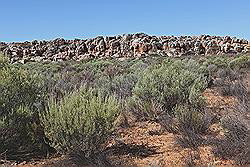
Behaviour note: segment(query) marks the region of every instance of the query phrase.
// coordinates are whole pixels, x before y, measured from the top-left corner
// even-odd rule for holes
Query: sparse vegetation
[[[19,160],[27,160],[27,155],[34,155],[45,156],[55,151],[61,154],[70,154],[88,162],[94,159],[101,159],[106,160],[102,153],[105,152],[105,144],[115,128],[114,123],[121,112],[126,116],[130,113],[139,121],[147,121],[160,123],[166,133],[173,133],[179,146],[196,150],[201,146],[209,144],[213,146],[215,155],[227,159],[233,159],[239,164],[249,164],[249,150],[247,146],[249,138],[249,128],[240,115],[248,110],[247,104],[249,93],[246,85],[243,81],[242,73],[249,68],[249,56],[242,56],[234,57],[214,57],[191,59],[172,59],[159,56],[125,60],[121,61],[115,60],[95,60],[79,62],[68,61],[64,62],[12,64],[4,57],[0,55],[0,158]],[[219,91],[220,95],[235,97],[239,103],[239,107],[235,109],[240,116],[231,117],[231,111],[225,116],[216,116],[206,110],[206,101],[202,94],[209,87]],[[211,134],[210,127],[216,121],[222,128],[225,135],[219,142],[209,143],[206,136]],[[189,164],[194,165],[193,158],[190,158]],[[124,142],[120,148],[125,147]]]
[[[215,152],[216,155],[220,157],[225,158],[234,159],[238,165],[245,165],[250,163],[250,160],[249,153],[250,155],[249,138],[250,135],[248,127],[249,126],[244,118],[236,111],[236,113],[223,117],[222,121],[222,125],[225,130],[225,138],[219,141],[219,143],[216,143]]]

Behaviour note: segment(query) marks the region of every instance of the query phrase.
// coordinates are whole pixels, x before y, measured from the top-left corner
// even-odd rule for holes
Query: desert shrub
[[[249,68],[250,62],[250,56],[248,55],[241,55],[236,57],[222,56],[212,56],[199,60],[202,65],[206,66],[209,70],[210,71],[216,72],[219,69],[231,68],[232,69]],[[212,70],[211,68],[212,66]]]
[[[229,68],[224,68],[226,69],[222,69],[218,70],[217,74],[217,78],[214,82],[215,85],[221,94],[227,96],[234,96],[238,98],[242,102],[246,100],[247,96],[247,89],[245,85],[243,83],[241,76],[242,75],[238,72]]]
[[[50,92],[50,94],[58,99],[62,98],[66,94],[73,91],[78,90],[82,86],[89,87],[97,89],[104,94],[108,96],[112,94],[123,97],[127,97],[131,92],[131,86],[133,86],[135,81],[135,75],[131,74],[131,76],[129,70],[122,67],[125,65],[121,65],[119,62],[94,60],[96,61],[91,61],[86,63],[74,64],[68,67],[63,68],[62,70],[52,75],[48,74],[45,75],[45,79],[47,88],[47,92]],[[126,93],[123,96],[120,92]],[[128,68],[130,67],[125,67]]]
[[[246,102],[247,96],[247,89],[246,85],[244,85],[242,81],[236,81],[238,82],[234,82],[231,86],[231,89],[233,96],[237,97],[237,99],[241,102]]]
[[[163,109],[162,105],[153,100],[143,101],[134,97],[131,97],[127,99],[126,103],[128,112],[130,112],[135,116],[137,120],[143,121],[147,120],[156,121],[160,121],[158,122],[164,121],[164,123],[166,123],[166,125],[171,125],[167,123],[166,122],[166,119],[163,120],[162,118],[166,118],[164,117],[169,115],[163,110]],[[172,130],[169,126],[169,131]],[[165,128],[167,128],[166,126]]]
[[[250,56],[248,55],[243,55],[245,56],[241,56],[236,58],[232,60],[228,63],[230,68],[234,68],[232,69],[239,68],[249,68],[250,66]]]
[[[177,124],[178,131],[183,133],[191,131],[197,134],[202,134],[206,133],[209,127],[212,123],[212,119],[213,117],[203,110],[201,109],[190,107],[190,105],[180,104],[182,105],[178,105],[175,109],[176,117],[178,123]]]
[[[197,106],[199,106],[202,100],[200,93],[206,88],[207,82],[206,78],[204,75],[204,69],[200,68],[199,64],[193,61],[187,61],[183,60],[173,61],[168,60],[164,63],[159,65],[154,65],[148,68],[143,75],[139,80],[136,85],[133,91],[135,97],[143,102],[147,102],[152,100],[162,105],[164,111],[168,112],[173,115],[173,110],[176,105],[182,103],[188,103]]]
[[[223,68],[228,67],[228,64],[230,60],[230,57],[226,56],[211,56],[207,57],[201,61],[203,65],[207,66],[211,65],[215,65],[220,68]]]
[[[214,76],[218,69],[218,67],[217,66],[213,64],[209,64],[208,66],[207,64],[207,69],[209,73],[209,74],[211,77]]]
[[[118,65],[120,64],[114,64],[109,66],[108,66],[103,70],[103,74],[106,75],[111,79],[118,75],[122,73],[124,69],[121,69],[123,68]]]
[[[189,148],[196,149],[203,144],[204,144],[204,140],[205,141],[203,137],[202,136],[202,135],[194,133],[196,132],[191,131],[187,131],[183,133],[182,134],[175,137],[175,140],[176,144],[177,144],[184,148]]]
[[[130,72],[136,73],[140,73],[144,71],[149,65],[141,60],[137,60],[137,61],[132,64],[132,65],[128,67]]]
[[[39,123],[38,119],[34,115],[34,111],[33,111],[27,107],[20,106],[17,110],[9,113],[8,117],[1,117],[0,124],[0,154],[4,154],[6,159],[18,160],[19,161],[28,160],[38,156],[45,156],[53,151],[49,146],[45,144],[45,137],[42,128]]]
[[[35,103],[37,103],[41,100],[43,93],[40,88],[41,84],[39,80],[37,75],[30,75],[28,71],[12,67],[13,66],[8,66],[0,69],[0,76],[1,80],[0,81],[0,116],[7,115],[8,115],[9,112],[17,110],[21,105],[31,107],[33,107]]]
[[[199,59],[200,64],[206,68],[208,72],[208,78],[210,81],[210,86],[214,85],[213,82],[214,78],[219,77],[219,78],[228,77],[231,79],[236,80],[233,78],[238,78],[239,76],[240,69],[245,68],[249,68],[250,66],[250,60],[249,55],[241,55],[236,57],[222,56],[212,56],[204,58]],[[225,75],[223,76],[217,76],[219,75]],[[227,88],[225,87],[225,89],[229,89]],[[237,70],[237,74],[236,72]]]
[[[137,61],[128,62],[125,67],[124,65],[123,68],[123,72],[118,75],[115,75],[110,82],[111,86],[110,87],[110,92],[116,96],[122,99],[126,99],[132,96],[133,90],[133,89],[141,76],[143,72],[149,65],[145,63],[141,60],[137,60]]]
[[[28,62],[24,64],[13,64],[13,66],[18,67],[20,69],[26,70],[30,72],[31,73],[38,73],[42,75],[51,75],[62,72],[65,72],[64,68],[65,69],[69,67],[70,67],[70,63],[69,66],[66,66],[67,63],[59,62]]]
[[[113,92],[112,85],[112,79],[110,78],[108,77],[110,76],[104,75],[100,73],[95,81],[94,81],[92,86],[91,87],[97,90],[99,90],[100,93],[105,96],[109,96],[113,94],[114,90]]]
[[[4,56],[0,53],[0,68],[2,68],[8,65],[9,63],[9,62],[8,58]]]
[[[203,111],[204,100],[200,93],[207,87],[208,79],[207,70],[194,60],[179,60],[175,61],[167,59],[164,63],[154,65],[148,68],[139,80],[134,89],[134,95],[130,103],[130,108],[137,117],[159,122],[164,128],[166,130],[170,132],[179,134],[177,140],[176,138],[177,143],[184,147],[189,147],[196,148],[202,144],[203,144],[202,134],[206,133],[209,127],[212,123],[212,116]]]
[[[236,112],[234,115],[230,114],[222,118],[221,123],[221,124],[225,131],[225,137],[216,144],[214,150],[215,155],[226,159],[234,159],[237,163],[241,165],[245,165],[250,163],[250,153],[249,140],[250,138],[249,127],[246,120],[238,114]]]
[[[49,97],[53,97],[59,100],[59,99],[63,98],[66,94],[78,89],[83,85],[87,84],[89,83],[85,80],[84,80],[83,76],[80,76],[80,74],[76,74],[72,72],[68,72],[64,73],[57,73],[51,76],[52,75],[48,75],[44,76],[44,80],[45,84],[44,85]]]
[[[37,70],[37,72],[43,75],[44,83],[45,81],[44,87],[45,85],[46,92],[49,92],[49,96],[52,97],[59,99],[63,98],[66,94],[74,91],[79,89],[80,87],[84,85],[87,87],[93,86],[96,81],[96,79],[104,75],[100,68],[104,68],[104,63],[88,62],[76,64],[72,63],[68,63],[64,62],[66,63],[60,64],[48,65],[44,66],[45,70]],[[59,70],[55,71],[51,71],[47,69],[49,68],[49,69],[54,66],[54,65],[59,67],[55,67]]]
[[[132,91],[134,87],[138,80],[139,76],[135,74],[133,74],[129,73],[131,74],[127,74],[116,76],[112,81],[112,89],[115,95],[120,98],[127,98],[131,96],[132,96]]]
[[[221,95],[225,96],[229,96],[232,95],[231,86],[229,82],[225,82],[225,80],[220,79],[216,79],[215,82],[214,82],[217,87],[217,88]]]
[[[202,135],[203,134],[207,133],[210,126],[212,125],[213,121],[213,116],[201,108],[194,108],[189,105],[181,104],[180,104],[175,108],[176,118],[175,116],[176,121],[174,122],[175,132],[182,134],[177,136],[176,141],[177,143],[183,147],[197,148],[199,146],[204,142]]]
[[[83,156],[87,157],[94,153],[100,149],[101,144],[103,144],[112,131],[113,122],[116,118],[119,112],[119,102],[113,97],[107,97],[103,99],[101,95],[92,89],[88,90],[85,88],[83,88],[78,91],[68,95],[63,98],[60,102],[56,102],[52,99],[49,103],[48,109],[44,113],[40,113],[41,122],[44,126],[46,136],[47,136],[50,141],[50,145],[57,149],[61,153],[80,152]]]
[[[95,73],[95,77],[93,81],[90,86],[96,89],[99,89],[99,91],[106,95],[113,95],[117,97],[122,99],[127,98],[132,95],[132,90],[136,83],[137,83],[138,79],[140,76],[140,72],[144,71],[143,70],[141,66],[135,67],[131,66],[131,70],[130,67],[126,65],[128,64],[117,64],[119,65],[108,66],[101,71]]]
[[[106,95],[113,95],[117,96],[121,98],[126,98],[131,95],[132,89],[143,71],[148,65],[141,60],[128,60],[124,61],[110,60],[91,60],[93,61],[75,63],[71,62],[62,62],[40,63],[40,67],[38,63],[29,63],[22,65],[17,66],[23,69],[32,71],[32,72],[41,74],[43,77],[44,84],[44,89],[48,92],[50,96],[60,99],[68,93],[74,91],[78,89],[82,86],[91,87],[97,89],[101,92]]]
[[[94,61],[90,61],[81,65],[82,66],[78,66],[79,69],[81,69],[81,71],[87,68],[88,69],[92,69],[96,71],[97,72],[102,72],[109,67],[111,67],[115,65],[116,64],[109,60],[92,60]]]
[[[42,87],[42,83],[39,76],[28,72],[28,71],[10,64],[5,60],[5,65],[0,68],[0,118],[1,122],[0,129],[0,142],[1,144],[0,153],[5,152],[7,158],[12,158],[18,154],[25,154],[27,150],[33,152],[34,150],[41,151],[41,147],[43,147],[43,137],[44,137],[40,127],[38,119],[37,114],[38,109],[43,109],[42,105],[44,101],[44,93]],[[31,154],[30,158],[33,156]]]

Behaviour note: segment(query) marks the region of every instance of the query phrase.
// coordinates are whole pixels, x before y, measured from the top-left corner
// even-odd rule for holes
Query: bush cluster
[[[177,134],[177,142],[185,147],[197,147],[203,143],[203,134],[207,133],[209,127],[212,123],[213,117],[204,111],[204,100],[202,93],[211,83],[228,90],[223,90],[224,94],[232,94],[240,99],[246,99],[246,87],[236,80],[240,80],[233,69],[248,68],[249,62],[249,57],[237,57],[233,59],[226,57],[210,57],[206,59],[168,59],[160,56],[126,60],[122,61],[116,60],[93,60],[86,62],[53,62],[18,64],[10,64],[7,58],[0,55],[0,154],[10,159],[17,159],[23,155],[47,154],[55,150],[60,154],[76,153],[88,160],[102,151],[102,147],[114,129],[114,122],[121,112],[131,112],[136,115],[138,119],[157,121],[167,130]],[[223,123],[223,126],[233,132],[237,130],[226,127],[227,123]],[[228,132],[228,138],[233,135]]]

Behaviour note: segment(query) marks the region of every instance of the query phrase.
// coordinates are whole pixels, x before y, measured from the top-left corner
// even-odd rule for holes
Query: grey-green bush
[[[161,64],[152,66],[146,70],[141,79],[137,83],[133,91],[135,98],[146,103],[152,100],[162,105],[164,111],[168,112],[170,114],[174,114],[173,110],[176,105],[182,103],[187,103],[195,106],[199,106],[202,102],[201,92],[206,88],[207,84],[207,79],[204,74],[205,74],[205,70],[196,62],[192,60],[168,60]]]
[[[249,147],[250,135],[249,126],[247,121],[238,111],[234,111],[234,113],[230,114],[227,115],[222,117],[221,122],[222,127],[225,129],[225,137],[215,144],[214,150],[213,150],[215,155],[222,158],[227,159],[232,159],[239,165],[241,165],[246,166],[250,164],[250,145]]]
[[[29,151],[33,153],[40,150],[43,144],[43,134],[40,127],[37,116],[38,107],[43,101],[43,97],[44,93],[41,88],[42,81],[40,82],[39,76],[31,74],[26,70],[20,68],[16,66],[10,64],[6,58],[0,58],[0,123],[0,144],[1,142],[0,151],[0,155],[4,152],[6,157],[11,159],[12,155],[19,155],[19,158],[24,156],[19,154],[24,154]],[[28,157],[32,159],[32,154]]]
[[[88,90],[86,88],[82,88],[78,91],[73,93],[66,96],[59,102],[52,100],[50,102],[48,108],[45,113],[40,113],[40,118],[42,123],[44,127],[45,133],[50,141],[51,146],[55,148],[61,153],[81,152],[83,156],[87,157],[99,150],[101,145],[105,142],[107,138],[111,133],[113,129],[113,123],[119,113],[120,106],[118,101],[114,97],[110,97],[102,98],[104,97],[92,89]]]
[[[190,105],[184,104],[179,104],[174,110],[176,114],[177,122],[177,130],[182,133],[194,132],[196,134],[201,134],[206,133],[209,127],[212,123],[212,116],[205,112],[199,109],[188,106]]]
[[[250,66],[250,55],[245,55],[238,57],[232,60],[228,63],[229,65],[229,67],[234,68],[249,68]]]
[[[21,105],[31,107],[29,108],[34,107],[34,104],[39,102],[41,100],[43,93],[41,87],[41,82],[39,82],[39,77],[36,75],[31,75],[28,71],[21,69],[16,68],[7,64],[5,66],[0,68],[0,76],[1,80],[0,81],[0,116],[6,116],[10,113],[8,112],[16,111]]]
[[[27,107],[20,106],[16,111],[13,111],[9,113],[8,117],[1,117],[0,122],[0,154],[3,153],[6,155],[7,159],[13,159],[14,154],[15,155],[19,155],[19,158],[25,156],[21,154],[27,154],[24,152],[32,152],[39,151],[42,143],[39,141],[39,137],[36,135],[39,135],[38,129],[41,128],[36,123],[34,120],[34,113]],[[32,158],[32,154],[31,156],[26,158]]]

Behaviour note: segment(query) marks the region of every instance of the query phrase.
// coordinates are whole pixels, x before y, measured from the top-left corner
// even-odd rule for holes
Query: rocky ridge
[[[37,62],[44,61],[53,61],[76,60],[78,61],[86,59],[99,58],[120,58],[139,57],[151,54],[159,54],[163,56],[175,57],[186,56],[204,55],[237,54],[250,52],[250,41],[243,39],[239,39],[234,37],[226,36],[225,37],[204,35],[198,36],[152,36],[142,33],[138,33],[136,34],[127,34],[110,37],[99,36],[91,39],[83,39],[67,40],[59,38],[51,41],[37,41],[18,43],[6,43],[0,42],[0,52],[2,52],[10,58],[11,62],[19,62],[23,63],[33,61]]]

